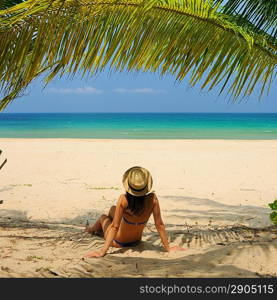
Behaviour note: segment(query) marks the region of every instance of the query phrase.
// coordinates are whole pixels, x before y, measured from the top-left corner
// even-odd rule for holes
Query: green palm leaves
[[[0,10],[3,10],[13,6],[20,3],[25,2],[22,0],[0,0]]]
[[[277,198],[274,202],[269,204],[269,206],[272,210],[272,213],[270,214],[270,218],[273,223],[273,224],[277,225]]]
[[[58,75],[82,73],[93,75],[107,67],[113,70],[121,71],[125,70],[150,71],[162,74],[172,74],[179,82],[188,76],[192,85],[201,84],[201,88],[211,89],[219,85],[221,92],[226,91],[235,100],[240,96],[247,96],[257,87],[262,92],[269,87],[275,75],[277,42],[274,37],[261,29],[253,30],[254,25],[247,20],[243,25],[237,21],[237,17],[220,12],[223,9],[211,1],[195,0],[95,0],[91,1],[73,0],[29,0],[0,12],[0,89],[7,95],[0,103],[0,110],[2,110],[27,87],[30,82],[40,74],[47,72],[46,83]]]
[[[273,0],[227,0],[221,11],[226,14],[231,15],[236,17],[240,24],[244,25],[246,20],[254,24],[253,30],[260,30],[269,31],[276,39],[277,31],[277,1]],[[216,0],[216,2],[221,2],[222,4],[223,0]]]

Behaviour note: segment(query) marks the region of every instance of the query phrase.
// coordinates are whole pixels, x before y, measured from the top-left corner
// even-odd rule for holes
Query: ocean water
[[[22,114],[10,113],[0,113],[0,138],[84,138],[107,139],[251,139],[277,139],[277,114],[249,114],[243,113],[239,114],[215,113],[33,113],[26,113]]]

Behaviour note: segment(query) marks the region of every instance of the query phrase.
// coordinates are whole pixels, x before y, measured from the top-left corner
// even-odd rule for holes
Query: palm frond
[[[227,2],[223,3],[223,0],[216,0],[216,3],[222,4],[221,12],[226,14],[236,16],[238,22],[243,23],[247,20],[256,26],[256,30],[262,30],[270,32],[276,39],[277,31],[277,0],[227,0]]]
[[[4,10],[11,7],[23,2],[25,1],[23,0],[0,0],[0,10]]]
[[[227,91],[235,100],[240,96],[249,96],[257,84],[262,94],[265,89],[269,89],[271,83],[276,74],[275,69],[277,61],[277,42],[265,32],[253,32],[250,27],[241,26],[224,14],[218,12],[218,7],[210,1],[195,0],[95,0],[30,0],[0,12],[0,88],[6,95],[5,100],[0,102],[1,111],[39,74],[47,70],[46,83],[58,75],[82,73],[93,75],[107,67],[112,70],[127,71],[132,70],[158,72],[163,75],[172,73],[178,81],[182,81],[186,76],[190,76],[190,83],[194,85],[201,82],[201,88],[221,86],[220,92]]]

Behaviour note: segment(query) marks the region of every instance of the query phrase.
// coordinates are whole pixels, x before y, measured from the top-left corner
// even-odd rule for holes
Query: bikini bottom
[[[139,244],[140,240],[132,242],[125,242],[125,243],[118,241],[114,239],[114,243],[115,242],[122,247],[133,247]]]

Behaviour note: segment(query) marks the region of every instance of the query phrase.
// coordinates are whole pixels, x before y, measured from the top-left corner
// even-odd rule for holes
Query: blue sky
[[[273,83],[269,96],[265,94],[260,102],[256,91],[247,101],[236,103],[231,103],[224,93],[218,97],[218,89],[210,92],[202,91],[196,87],[191,87],[186,79],[180,83],[175,82],[174,77],[168,76],[161,78],[158,74],[148,73],[115,73],[111,75],[106,71],[94,77],[83,79],[79,76],[75,76],[73,79],[59,78],[54,79],[44,90],[42,79],[37,79],[26,91],[24,96],[17,99],[10,105],[6,108],[5,112],[9,113],[44,112],[141,112],[225,112],[229,113],[240,112],[273,112],[277,113],[277,85]]]

